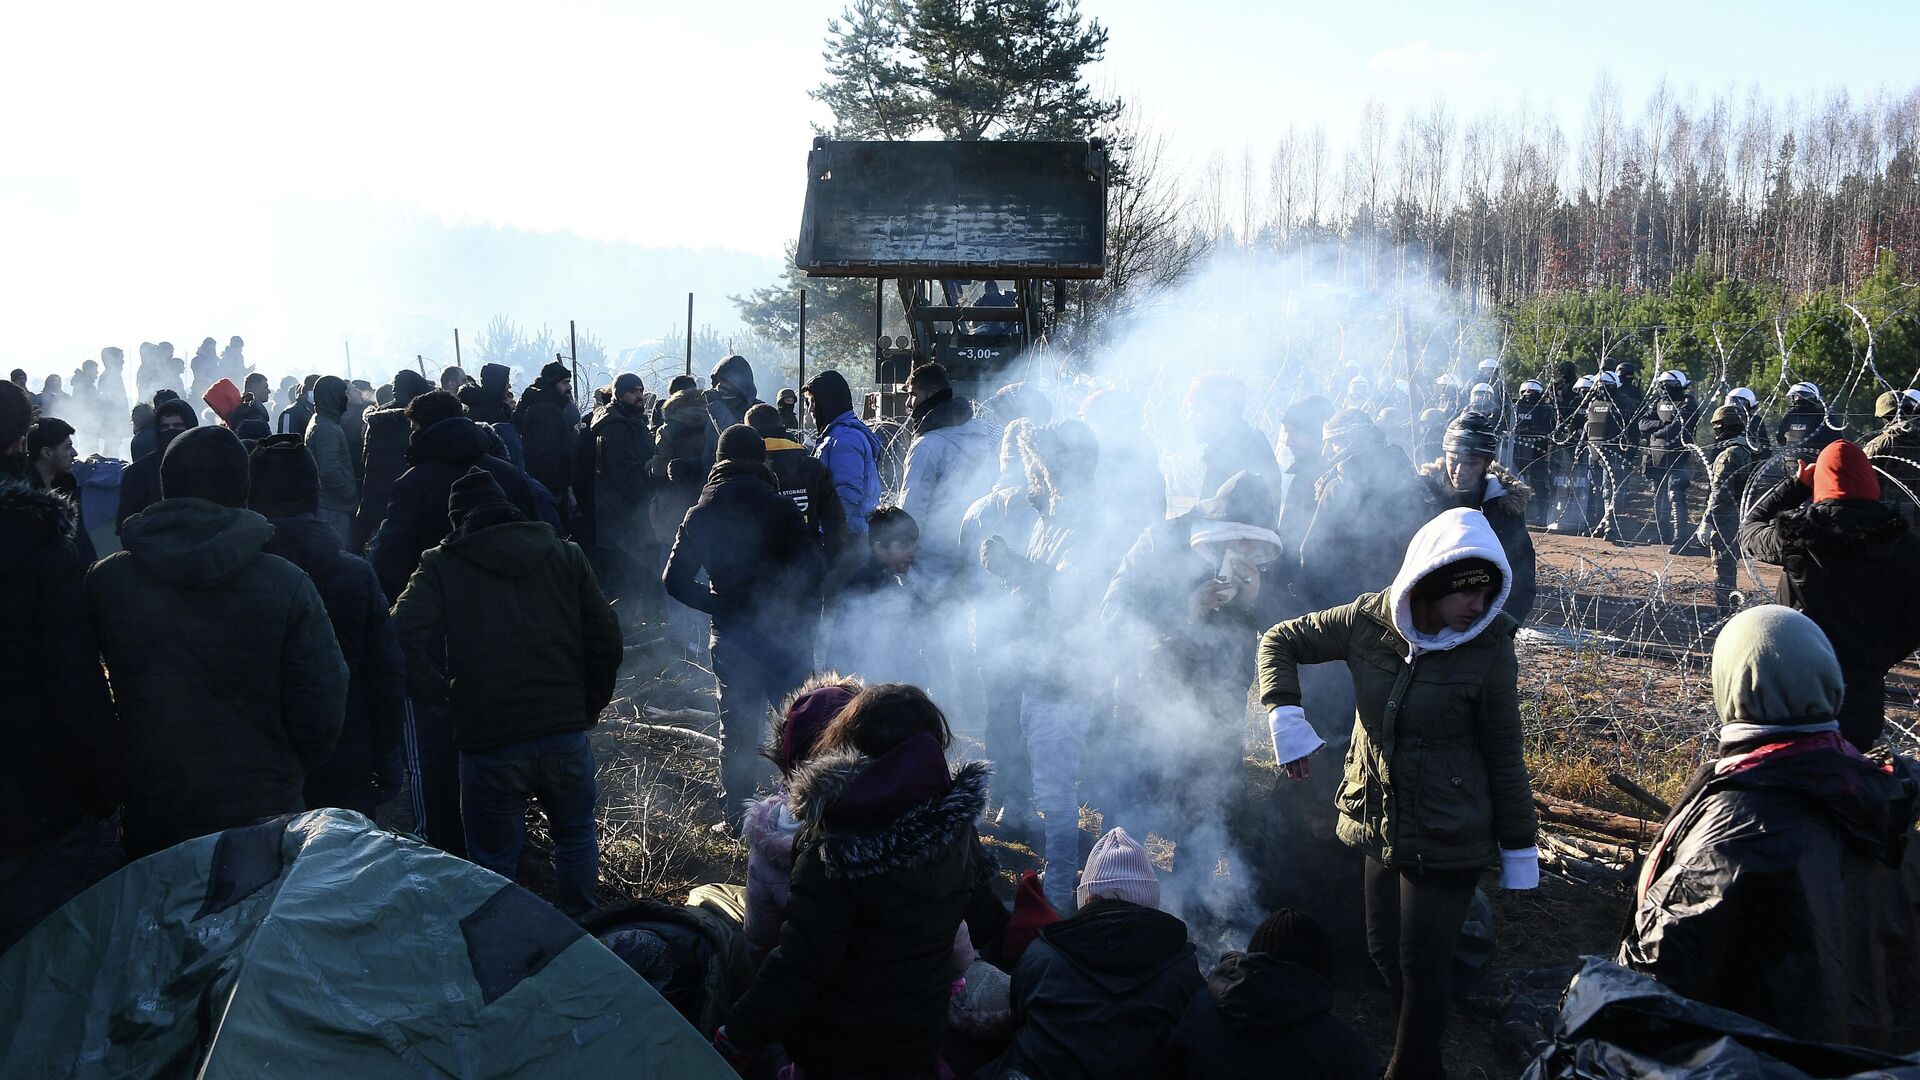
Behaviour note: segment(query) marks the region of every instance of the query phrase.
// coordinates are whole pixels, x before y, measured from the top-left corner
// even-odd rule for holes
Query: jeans
[[[595,765],[587,733],[574,732],[541,737],[489,750],[461,751],[459,757],[461,807],[471,862],[514,880],[525,835],[525,815],[529,796],[537,798],[546,815],[554,847],[557,907],[575,917],[594,907],[598,873]]]
[[[1072,911],[1079,860],[1079,819],[1077,791],[1085,742],[1092,714],[1086,704],[1054,697],[1027,695],[1022,698],[1020,720],[1028,751],[1034,805],[1043,818],[1044,894],[1055,910],[1064,916]]]
[[[1451,972],[1455,949],[1479,874],[1479,870],[1423,870],[1416,868],[1389,868],[1369,856],[1366,862],[1364,881],[1368,952],[1400,1007],[1394,1054],[1385,1074],[1388,1080],[1411,1080],[1442,1075],[1440,1049],[1451,1001]]]

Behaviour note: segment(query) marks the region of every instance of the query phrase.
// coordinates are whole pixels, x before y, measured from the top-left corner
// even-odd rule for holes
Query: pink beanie
[[[1090,852],[1075,897],[1078,908],[1084,909],[1096,900],[1106,898],[1122,900],[1146,907],[1159,908],[1160,888],[1152,865],[1144,848],[1130,837],[1123,828],[1115,827],[1099,839]]]

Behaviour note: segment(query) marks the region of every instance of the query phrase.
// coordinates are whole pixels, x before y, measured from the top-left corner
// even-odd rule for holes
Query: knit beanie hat
[[[507,504],[507,498],[492,474],[476,465],[454,482],[450,490],[448,505],[448,518],[455,529],[460,529],[470,514],[487,507]]]
[[[1083,909],[1098,899],[1117,899],[1157,909],[1160,899],[1160,887],[1145,849],[1130,837],[1123,828],[1116,827],[1099,839],[1090,852],[1076,892],[1076,904]]]
[[[1812,485],[1814,503],[1835,499],[1876,500],[1880,498],[1880,483],[1869,460],[1857,446],[1847,440],[1837,440],[1824,448],[1816,460]]]
[[[1274,912],[1261,922],[1253,934],[1249,944],[1249,952],[1267,955],[1303,966],[1325,977],[1332,978],[1332,945],[1326,932],[1312,916],[1298,908],[1286,907]]]
[[[639,375],[631,372],[623,372],[617,376],[613,383],[613,393],[616,398],[631,392],[644,390],[643,380]]]
[[[412,398],[406,408],[406,415],[411,422],[423,430],[445,420],[462,415],[467,410],[456,396],[443,390],[434,390]]]
[[[1044,928],[1060,921],[1061,917],[1046,899],[1038,874],[1031,869],[1022,873],[1015,895],[1011,914],[1003,932],[1000,962],[1003,967],[1012,967]]]
[[[240,421],[234,428],[235,433],[244,444],[255,445],[274,434],[271,424],[266,420],[255,417],[249,417]]]
[[[570,369],[564,364],[556,360],[548,363],[542,367],[539,378],[541,384],[549,389],[555,388],[559,383],[571,379]]]
[[[1763,605],[1741,612],[1724,625],[1712,650],[1711,679],[1715,709],[1723,725],[1723,741],[1742,741],[1726,737],[1725,725],[1749,725],[1763,728],[1804,727],[1816,730],[1831,729],[1843,698],[1844,682],[1833,648],[1822,630],[1808,616],[1781,605]]]
[[[1335,440],[1373,431],[1375,426],[1373,421],[1364,410],[1353,408],[1344,408],[1333,414],[1322,426],[1322,436],[1324,440]]]
[[[163,454],[160,469],[162,498],[202,498],[234,509],[246,506],[249,486],[249,465],[247,451],[233,432],[223,427],[197,427],[181,433],[170,442]]]
[[[267,518],[285,518],[313,512],[318,509],[319,482],[316,463],[300,435],[280,434],[263,439],[250,455],[251,481],[247,507]]]
[[[798,696],[787,711],[777,751],[777,764],[786,772],[807,760],[828,724],[856,695],[844,686],[829,685]]]
[[[744,424],[735,424],[722,431],[718,439],[716,455],[718,462],[764,463],[766,459],[765,443],[761,435],[752,428]]]
[[[1415,598],[1429,602],[1451,594],[1489,586],[1497,591],[1504,580],[1499,567],[1490,560],[1474,557],[1448,563],[1422,577],[1413,587],[1412,594]]]

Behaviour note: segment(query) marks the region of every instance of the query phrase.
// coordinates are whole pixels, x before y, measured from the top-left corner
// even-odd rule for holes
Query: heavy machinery
[[[875,282],[875,388],[868,412],[876,419],[905,413],[902,385],[913,366],[935,360],[947,368],[958,390],[976,396],[1013,377],[1022,353],[1047,336],[1050,318],[1066,306],[1066,281],[1100,279],[1105,271],[1107,157],[1103,142],[895,142],[845,141],[818,137],[808,157],[808,184],[795,263],[810,277],[869,278]],[[884,332],[889,280],[910,334],[890,339]]]

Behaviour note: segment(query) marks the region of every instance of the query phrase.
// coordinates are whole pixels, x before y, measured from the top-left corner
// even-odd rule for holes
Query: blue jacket
[[[847,517],[848,533],[864,536],[867,530],[867,517],[878,507],[881,495],[879,468],[880,440],[870,428],[850,410],[833,420],[821,434],[815,452],[829,472]]]

